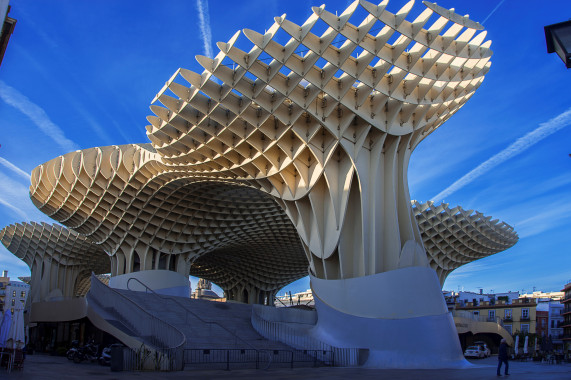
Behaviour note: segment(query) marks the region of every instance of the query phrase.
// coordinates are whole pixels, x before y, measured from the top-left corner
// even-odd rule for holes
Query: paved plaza
[[[495,372],[497,357],[473,361],[475,368],[460,370],[391,370],[352,368],[308,368],[256,370],[234,370],[230,371],[214,370],[209,370],[173,372],[111,372],[109,367],[102,367],[97,364],[85,363],[76,364],[63,357],[58,357],[43,355],[31,355],[26,358],[24,369],[7,374],[4,370],[0,373],[0,378],[5,379],[61,380],[66,379],[181,379],[195,378],[200,379],[222,379],[231,378],[235,379],[270,378],[274,380],[287,379],[355,379],[436,379],[441,380],[456,379],[469,380],[497,378]],[[533,362],[510,362],[510,379],[518,380],[527,379],[571,379],[571,364],[552,365]]]

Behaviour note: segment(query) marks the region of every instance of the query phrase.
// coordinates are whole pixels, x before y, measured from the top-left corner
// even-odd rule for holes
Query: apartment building
[[[455,309],[461,311],[466,311],[476,316],[485,317],[491,322],[500,322],[503,326],[511,335],[519,332],[528,333],[536,333],[536,300],[527,298],[515,298],[511,300],[498,297],[497,299],[491,298],[487,301],[480,302],[480,300],[459,302],[455,303]]]
[[[4,270],[0,279],[0,310],[3,312],[7,310],[11,311],[13,316],[16,312],[23,312],[25,305],[26,299],[29,293],[29,285],[20,281],[11,281],[8,275],[8,271]]]
[[[563,290],[564,296],[563,300],[561,301],[564,306],[562,315],[564,319],[562,327],[563,329],[563,334],[562,338],[564,351],[571,354],[571,280],[565,286]]]

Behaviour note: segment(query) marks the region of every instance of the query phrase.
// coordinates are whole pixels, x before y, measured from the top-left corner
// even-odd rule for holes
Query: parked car
[[[473,345],[475,346],[469,346],[465,351],[464,355],[465,357],[484,358],[486,357],[486,352],[483,347],[484,346],[477,345]]]
[[[490,357],[491,355],[491,351],[485,342],[481,341],[476,341],[478,342],[474,342],[474,345],[482,346],[485,352],[485,357]]]

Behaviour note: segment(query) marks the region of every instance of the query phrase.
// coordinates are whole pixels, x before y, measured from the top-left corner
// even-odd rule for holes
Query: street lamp
[[[544,27],[545,34],[548,53],[556,52],[564,62],[567,68],[571,68],[571,20],[550,25]]]

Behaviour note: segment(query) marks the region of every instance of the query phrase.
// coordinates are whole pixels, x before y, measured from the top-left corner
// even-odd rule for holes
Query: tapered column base
[[[364,367],[379,368],[460,368],[472,366],[464,358],[452,316],[448,313],[437,276],[433,269],[423,267],[410,267],[363,277],[341,280],[324,280],[312,277],[311,282],[319,321],[311,331],[312,336],[335,347],[363,348],[369,350],[368,358],[361,358]]]

